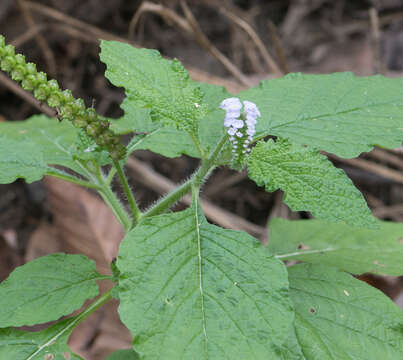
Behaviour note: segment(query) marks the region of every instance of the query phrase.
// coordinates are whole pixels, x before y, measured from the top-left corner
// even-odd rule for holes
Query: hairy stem
[[[60,170],[55,168],[49,167],[49,168],[46,173],[47,175],[59,178],[76,184],[82,186],[98,190],[100,189],[100,185],[91,182],[80,179],[72,175],[66,173]]]
[[[205,180],[215,167],[215,163],[220,153],[228,138],[227,134],[225,134],[220,141],[214,150],[212,151],[207,160],[202,161],[201,167],[193,174],[191,178],[180,186],[164,197],[159,201],[152,207],[142,215],[142,218],[146,218],[152,216],[158,215],[163,213],[190,191],[192,186],[199,188]]]
[[[136,225],[138,221],[141,216],[141,212],[134,197],[133,193],[131,190],[126,177],[121,166],[120,165],[119,161],[115,160],[113,160],[113,164],[116,170],[124,191],[126,196],[128,200],[132,215],[133,218],[132,227]]]

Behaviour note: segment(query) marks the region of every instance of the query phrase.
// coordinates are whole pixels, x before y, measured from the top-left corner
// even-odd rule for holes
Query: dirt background
[[[41,70],[56,78],[64,88],[70,88],[76,97],[82,97],[88,105],[95,103],[100,114],[118,118],[122,114],[119,106],[124,96],[123,91],[112,87],[103,76],[106,67],[98,60],[99,38],[128,41],[137,46],[158,49],[165,57],[181,59],[195,80],[224,85],[233,93],[267,78],[278,77],[288,72],[324,73],[349,70],[360,75],[383,74],[389,76],[403,76],[403,0],[368,1],[284,0],[261,1],[251,0],[126,1],[122,0],[49,0],[45,1],[0,0],[0,33]],[[27,185],[22,180],[9,185],[0,185],[0,281],[17,266],[36,257],[58,251],[86,254],[96,260],[100,271],[109,272],[108,264],[115,255],[124,232],[95,194],[54,179]],[[220,168],[209,180],[203,192],[204,206],[208,218],[219,225],[246,230],[263,241],[267,241],[267,223],[273,216],[292,219],[309,218],[311,214],[291,212],[282,202],[282,192],[268,194],[248,180],[245,174]],[[378,149],[351,161],[330,157],[335,165],[343,168],[362,192],[375,215],[383,220],[403,221],[403,159],[402,148],[389,151]],[[129,162],[128,172],[140,203],[145,206],[190,174],[198,162],[190,158],[165,159],[160,156],[139,150]],[[88,318],[71,337],[71,344],[75,351],[87,359],[102,359],[113,350],[130,346],[130,335],[118,319],[114,302]],[[38,112],[37,103],[25,98],[23,92],[0,76],[0,121],[20,120]],[[362,279],[378,287],[403,307],[402,279],[391,277],[362,276]],[[111,284],[101,284],[106,289]]]

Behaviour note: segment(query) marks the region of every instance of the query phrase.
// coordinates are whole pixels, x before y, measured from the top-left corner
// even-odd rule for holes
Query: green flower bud
[[[1,48],[5,47],[5,37],[2,35],[0,35],[0,46]]]
[[[7,56],[2,60],[1,65],[1,70],[6,71],[4,72],[9,72],[14,68],[16,64],[16,60],[15,60],[14,56]]]
[[[59,90],[59,86],[57,80],[52,79],[48,81],[48,85],[51,92]]]
[[[64,104],[68,104],[74,101],[74,98],[71,91],[67,89],[62,92],[63,98],[63,102]]]
[[[34,89],[34,96],[37,100],[41,101],[45,101],[48,97],[49,93],[49,91],[48,87],[46,83],[42,83]]]
[[[16,65],[12,71],[11,72],[11,78],[16,81],[22,81],[25,77],[25,67],[21,65]]]
[[[36,74],[37,83],[39,84],[42,83],[46,83],[47,81],[47,74],[43,72],[40,72]]]
[[[16,54],[15,57],[16,63],[20,65],[24,65],[24,66],[26,65],[25,56],[21,54]]]
[[[4,48],[5,52],[5,56],[10,56],[14,57],[15,55],[15,50],[13,46],[11,45],[6,45]]]
[[[86,132],[90,137],[95,138],[101,133],[101,128],[98,123],[90,123],[86,128]]]
[[[74,114],[73,109],[71,105],[67,103],[68,104],[63,105],[60,107],[60,111],[62,118],[71,119],[72,119]],[[64,98],[63,99],[64,101]]]
[[[62,97],[61,92],[59,92],[53,91],[49,96],[47,100],[48,105],[51,107],[60,107],[62,103]]]
[[[80,128],[84,128],[86,127],[88,123],[87,121],[85,109],[80,111],[76,112],[74,117],[72,121],[73,125]]]
[[[29,91],[33,91],[35,89],[37,82],[36,77],[34,74],[25,76],[22,82],[22,86],[25,90]]]
[[[36,64],[30,62],[26,64],[26,73],[32,75],[36,74],[37,73]]]
[[[74,100],[73,106],[75,110],[75,112],[84,111],[85,111],[86,107],[83,99],[79,98]]]
[[[87,115],[88,121],[89,123],[97,121],[97,114],[94,108],[88,108],[87,111]]]

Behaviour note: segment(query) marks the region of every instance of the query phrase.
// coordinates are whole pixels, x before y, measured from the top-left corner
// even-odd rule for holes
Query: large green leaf
[[[354,228],[341,224],[330,224],[317,220],[310,220],[290,221],[282,219],[273,219],[270,223],[269,250],[279,258],[285,260],[299,260],[311,263],[331,265],[351,273],[358,274],[369,272],[384,275],[391,275],[398,276],[403,275],[403,223],[379,222],[379,229],[374,230],[368,229]]]
[[[31,325],[48,322],[69,314],[81,307],[86,299],[92,298],[98,294],[98,287],[95,281],[106,278],[96,271],[94,262],[82,255],[69,255],[60,253],[41,257],[15,269],[6,280],[0,284],[0,327]]]
[[[399,308],[388,298],[378,290],[334,268],[323,266],[307,264],[293,266],[289,268],[290,290],[296,313],[296,335],[305,357],[310,360],[396,360],[403,358],[403,310]]]
[[[68,339],[73,329],[77,322],[77,318],[70,318],[53,325],[46,329],[39,332],[31,332],[18,330],[10,328],[0,329],[0,359],[9,360],[64,360],[68,359],[73,360],[84,360],[79,356],[72,353],[67,344]]]
[[[40,180],[47,171],[48,170],[46,162],[44,160],[42,152],[37,148],[35,144],[29,141],[20,142],[2,135],[0,135],[0,183],[5,184],[13,182],[19,178],[24,178],[29,183]]]
[[[271,139],[266,142],[260,142],[252,151],[248,163],[249,177],[259,185],[264,185],[267,191],[274,191],[279,188],[285,192],[284,201],[293,211],[309,211],[317,218],[333,222],[341,222],[358,226],[375,226],[375,221],[362,195],[354,186],[343,170],[334,167],[328,159],[312,148],[305,147],[280,139],[276,143]]]
[[[117,262],[120,273],[119,283],[120,315],[122,320],[134,335],[134,347],[144,359],[163,360],[192,359],[281,359],[278,354],[289,334],[293,318],[293,313],[287,293],[286,268],[262,247],[258,241],[246,233],[224,229],[208,224],[199,207],[193,207],[181,212],[148,218],[126,236],[121,245]]]
[[[285,138],[289,138],[293,142],[310,146],[348,158],[357,156],[362,152],[370,151],[375,144],[389,148],[399,147],[403,138],[403,99],[401,95],[403,91],[403,79],[391,79],[380,76],[364,77],[356,77],[350,73],[337,73],[329,75],[312,75],[290,74],[280,79],[266,80],[256,87],[245,91],[239,94],[241,98],[255,102],[263,115],[257,125],[257,130],[260,135],[274,135]]]
[[[74,158],[74,155],[76,151],[77,131],[71,124],[65,121],[60,123],[57,119],[49,118],[43,115],[36,115],[24,121],[16,121],[0,123],[0,134],[3,135],[0,139],[1,152],[0,157],[5,157],[6,159],[15,152],[21,154],[21,158],[27,161],[36,154],[40,159],[38,165],[46,164],[51,165],[59,165],[67,167],[74,170],[79,173],[82,173],[82,169],[78,165]],[[8,144],[6,140],[14,141],[13,145]],[[42,178],[43,174],[35,180]],[[23,168],[22,164],[20,172]]]
[[[127,97],[126,104],[131,103],[137,108],[150,108],[153,120],[172,126],[178,129],[185,130],[197,136],[199,120],[205,116],[205,105],[203,101],[203,95],[198,86],[193,83],[188,74],[178,60],[169,61],[162,58],[158,51],[146,49],[137,49],[128,44],[114,41],[102,41],[100,58],[107,66],[106,77],[116,86],[125,87]]]

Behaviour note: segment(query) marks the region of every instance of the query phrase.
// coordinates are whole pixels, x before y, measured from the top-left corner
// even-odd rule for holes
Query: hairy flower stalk
[[[232,166],[237,169],[242,169],[250,151],[250,145],[253,140],[253,136],[256,132],[255,128],[257,121],[257,117],[261,116],[260,112],[255,104],[247,100],[243,101],[243,105],[238,98],[232,97],[234,98],[228,98],[222,101],[219,107],[226,111],[224,122],[224,126],[228,129],[229,139],[232,144],[232,151],[233,155],[232,160]],[[241,112],[242,106],[243,108],[243,112]]]
[[[24,89],[31,92],[37,100],[45,102],[51,107],[56,109],[59,119],[64,120],[71,121],[75,127],[83,129],[87,135],[93,139],[99,147],[108,151],[114,160],[120,160],[125,156],[126,150],[123,144],[120,143],[120,138],[109,129],[110,123],[104,120],[100,120],[96,112],[93,108],[86,108],[83,100],[74,98],[70,90],[61,90],[56,80],[47,80],[47,75],[43,72],[38,72],[34,63],[27,63],[23,54],[15,54],[15,48],[11,45],[6,45],[4,36],[0,35],[0,68],[5,72],[9,73],[13,80],[19,82]]]

